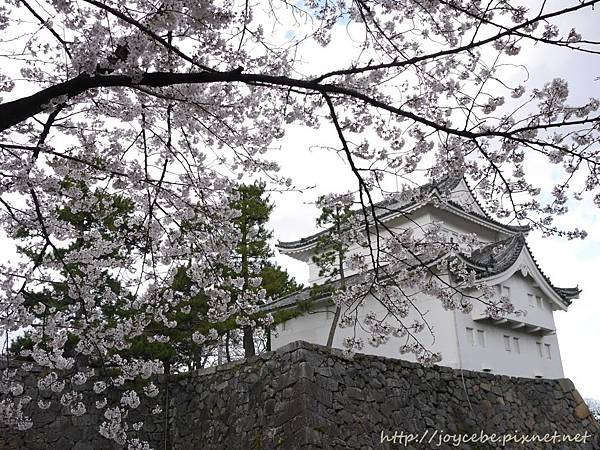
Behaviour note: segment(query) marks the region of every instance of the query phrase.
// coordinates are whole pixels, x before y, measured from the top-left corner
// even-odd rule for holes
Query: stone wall
[[[146,421],[140,436],[149,440],[155,449],[241,449],[399,449],[456,448],[472,450],[500,448],[529,449],[600,449],[600,429],[570,380],[523,379],[438,367],[427,369],[417,364],[404,361],[357,354],[348,359],[340,351],[302,342],[296,342],[275,351],[247,360],[168,379],[168,395],[164,378],[156,381],[163,388],[158,402],[167,406],[162,414],[152,415],[149,411],[150,405],[142,404],[135,412]],[[25,432],[0,429],[0,449],[111,449],[117,447],[99,436],[96,431],[100,418],[96,411],[77,418],[54,408],[43,412],[35,412],[35,427]],[[586,444],[569,443],[517,445],[439,444],[439,436],[483,432],[488,434],[518,432],[524,434],[591,434]],[[422,443],[401,442],[400,432],[428,435]],[[397,442],[381,442],[382,432],[390,439],[396,431]]]

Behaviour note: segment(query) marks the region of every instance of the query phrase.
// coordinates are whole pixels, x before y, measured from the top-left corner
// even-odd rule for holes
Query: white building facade
[[[392,230],[437,223],[450,233],[475,233],[483,246],[468,257],[463,257],[464,262],[479,273],[480,280],[496,289],[497,295],[509,297],[516,310],[526,314],[512,314],[497,320],[490,317],[482,303],[474,300],[472,312],[466,313],[444,309],[439,299],[420,294],[415,301],[432,332],[420,335],[421,343],[431,351],[441,353],[443,359],[440,364],[451,367],[529,378],[563,378],[563,372],[554,319],[554,311],[566,311],[572,299],[578,297],[579,288],[556,288],[543,273],[533,257],[524,239],[528,228],[501,224],[489,217],[480,206],[465,181],[458,177],[448,177],[436,183],[430,183],[422,188],[425,195],[418,201],[401,204],[386,204],[383,221]],[[324,299],[316,302],[311,302],[308,310],[278,325],[271,342],[274,349],[300,339],[325,346],[335,310],[331,300]],[[312,259],[319,234],[292,242],[280,242],[278,246],[281,253],[309,264],[309,282],[312,286],[325,283]],[[365,344],[362,352],[381,356],[414,360],[410,354],[400,355],[400,339],[391,338],[388,342],[376,347]],[[295,308],[310,296],[310,288],[277,300],[267,306],[270,311],[280,311]],[[369,333],[361,329],[337,328],[332,346],[343,349],[343,340],[350,335],[368,340]],[[374,312],[379,316],[385,315],[385,308],[373,298],[367,298],[358,309],[358,320],[362,321],[366,314]],[[443,197],[451,199],[441,207],[439,199]],[[406,321],[412,321],[410,314]]]

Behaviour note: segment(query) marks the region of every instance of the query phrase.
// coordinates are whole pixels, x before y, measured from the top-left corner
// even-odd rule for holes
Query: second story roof
[[[464,179],[460,176],[445,176],[437,181],[430,182],[419,187],[411,198],[400,198],[393,195],[373,205],[379,220],[384,220],[398,214],[403,214],[425,205],[434,203],[434,199],[438,200],[442,197],[447,207],[461,213],[471,220],[485,223],[495,228],[499,228],[510,235],[526,232],[530,229],[526,226],[504,224],[492,218],[478,202],[475,195]],[[277,246],[283,254],[290,253],[313,247],[321,236],[330,230],[323,230],[312,235],[293,241],[279,241]],[[462,184],[465,188],[466,193],[470,198],[468,207],[463,203],[453,200],[450,194],[458,188]]]

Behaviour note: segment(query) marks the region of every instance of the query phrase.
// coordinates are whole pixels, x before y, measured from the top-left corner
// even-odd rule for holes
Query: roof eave
[[[444,207],[453,213],[461,217],[498,232],[502,232],[509,235],[513,235],[519,233],[527,234],[531,229],[526,226],[512,226],[499,223],[490,218],[484,217],[461,209],[451,203],[445,202]],[[276,247],[281,253],[288,255],[309,251],[316,246],[318,237],[324,232],[321,232],[299,240],[283,242],[279,241]],[[429,197],[418,202],[395,211],[390,211],[383,213],[381,219],[393,220],[404,215],[415,211],[425,206],[430,205],[436,207]]]

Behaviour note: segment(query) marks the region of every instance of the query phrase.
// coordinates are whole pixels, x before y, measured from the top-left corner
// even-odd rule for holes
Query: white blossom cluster
[[[390,234],[377,214],[390,214],[391,205],[421,200],[430,193],[415,187],[424,174],[435,180],[449,174],[470,180],[485,211],[494,218],[571,239],[585,238],[586,230],[561,228],[555,219],[584,198],[600,207],[600,99],[592,97],[574,105],[568,80],[546,73],[541,83],[513,77],[528,49],[550,48],[596,56],[599,39],[587,37],[576,27],[560,28],[567,6],[548,5],[530,10],[516,1],[426,0],[251,2],[232,0],[96,1],[42,0],[33,4],[8,0],[0,9],[0,227],[17,248],[17,257],[0,263],[0,335],[27,332],[15,356],[41,368],[37,386],[77,416],[97,407],[105,414],[100,434],[130,448],[145,449],[126,413],[160,394],[150,378],[167,370],[185,370],[220,353],[223,327],[232,323],[241,328],[269,328],[274,317],[260,315],[260,307],[270,300],[258,277],[240,275],[243,264],[235,251],[244,244],[234,224],[240,214],[232,206],[240,182],[264,179],[272,192],[304,191],[305,181],[280,172],[280,154],[297,150],[282,147],[280,141],[292,127],[334,131],[338,146],[319,148],[339,155],[357,180],[354,193],[324,195],[316,202],[325,213],[320,223],[328,230],[340,224],[336,238],[323,243],[323,276],[348,276],[332,298],[343,311],[339,326],[366,328],[371,346],[397,339],[399,350],[429,364],[440,360],[420,342],[419,335],[428,332],[426,320],[416,317],[412,299],[418,294],[437,298],[446,309],[468,312],[476,301],[483,302],[494,317],[517,313],[506,300],[497,300],[462,260],[482,245],[472,236],[450,236],[439,225]],[[32,425],[22,412],[29,392],[7,374],[1,385],[0,419],[24,430]],[[365,324],[357,320],[356,309],[368,295],[375,297],[389,314],[369,316]],[[561,175],[549,191],[527,169],[532,162]],[[582,0],[568,6],[569,18],[587,14],[596,1]],[[321,51],[345,55],[337,68],[314,61]],[[438,207],[454,207],[442,191],[428,199]],[[344,345],[358,351],[365,343],[349,336]],[[88,399],[80,396],[80,387],[92,386]],[[388,195],[388,203],[375,207],[375,198]],[[338,49],[339,42],[352,42],[355,48]],[[145,349],[173,357],[159,360]],[[49,400],[39,400],[39,408],[50,408]],[[115,402],[110,393],[127,392]]]

